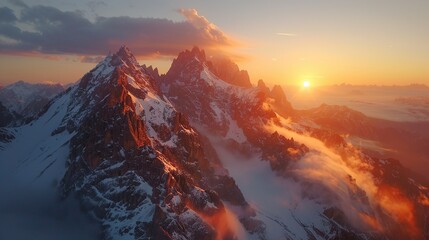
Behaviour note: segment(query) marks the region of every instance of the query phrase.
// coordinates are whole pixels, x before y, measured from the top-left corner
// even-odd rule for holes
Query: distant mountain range
[[[398,160],[378,155],[366,148],[349,140],[350,136],[380,143],[406,153],[409,144],[421,144],[418,149],[427,147],[427,137],[412,126],[374,119],[345,107],[323,105],[317,108],[304,111],[294,109],[279,85],[269,89],[262,80],[255,86],[251,85],[248,74],[229,59],[207,60],[204,51],[197,48],[180,53],[164,76],[152,67],[141,66],[127,47],[121,47],[116,53],[108,56],[74,85],[63,91],[60,86],[29,86],[21,82],[7,89],[8,99],[0,111],[9,111],[9,119],[15,114],[35,116],[23,124],[10,124],[0,129],[0,168],[14,170],[0,176],[0,182],[7,182],[10,176],[17,176],[34,185],[54,185],[63,200],[76,196],[85,212],[102,225],[103,239],[428,239],[429,191],[426,180],[401,165]],[[26,110],[38,96],[50,97],[61,92],[34,111]],[[429,154],[423,151],[419,156],[428,159]],[[403,138],[399,141],[390,141],[394,138]]]
[[[0,88],[0,110],[2,113],[0,119],[0,126],[5,126],[15,121],[15,122],[21,119],[31,117],[35,115],[48,103],[51,98],[65,90],[65,88],[60,84],[33,84],[22,81],[20,81]]]

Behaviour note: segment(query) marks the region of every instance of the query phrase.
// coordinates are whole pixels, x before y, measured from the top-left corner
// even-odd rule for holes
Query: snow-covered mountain
[[[0,89],[0,102],[10,111],[25,117],[30,117],[36,115],[49,101],[52,98],[56,95],[65,90],[65,88],[60,84],[35,84],[29,83],[22,81],[18,81],[18,82],[8,85]]]
[[[240,220],[251,233],[262,236],[264,232],[262,223],[252,218],[254,211],[247,203],[234,181],[220,164],[215,155],[211,156],[204,151],[204,142],[200,135],[189,125],[184,115],[176,111],[169,101],[161,95],[155,82],[136,61],[127,48],[123,47],[116,54],[109,56],[83,77],[80,82],[55,98],[38,118],[29,124],[12,130],[15,139],[11,142],[3,145],[4,149],[0,154],[0,158],[18,169],[18,173],[36,181],[51,182],[58,179],[63,198],[76,193],[85,209],[102,223],[106,239],[209,239],[217,237],[228,238],[241,234],[242,229]],[[232,214],[226,204],[230,205],[240,215]]]
[[[0,175],[0,182],[7,183],[12,175],[29,185],[54,186],[64,200],[76,196],[85,211],[102,226],[104,239],[405,239],[424,239],[428,237],[429,194],[427,185],[413,176],[395,160],[372,158],[347,142],[341,135],[318,123],[314,118],[293,109],[279,85],[269,90],[262,81],[255,87],[249,85],[247,72],[242,71],[230,60],[208,61],[203,50],[196,48],[179,54],[166,75],[159,76],[157,69],[140,65],[125,46],[116,53],[108,56],[76,84],[52,99],[36,119],[25,125],[13,128],[0,128],[0,168],[14,170]]]
[[[175,107],[189,116],[192,124],[207,135],[225,167],[229,170],[246,198],[258,211],[258,217],[267,225],[267,238],[272,239],[375,239],[387,237],[393,239],[399,239],[410,236],[422,239],[427,236],[427,228],[425,221],[428,211],[427,199],[427,188],[394,160],[372,158],[346,142],[344,138],[331,129],[317,123],[314,119],[292,109],[281,88],[277,85],[270,91],[261,80],[255,88],[241,87],[237,84],[222,80],[211,70],[211,62],[205,58],[204,51],[195,48],[191,51],[182,52],[173,62],[163,81],[163,90]],[[413,217],[412,221],[403,216],[407,211],[412,212]],[[394,204],[404,206],[404,213],[395,208]],[[342,113],[336,110],[331,116]],[[408,225],[399,230],[399,225]],[[253,182],[252,176],[257,177]],[[419,216],[420,211],[425,213]]]

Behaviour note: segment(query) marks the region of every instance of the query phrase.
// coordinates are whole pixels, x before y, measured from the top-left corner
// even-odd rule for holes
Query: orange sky
[[[96,64],[81,62],[83,56],[101,56],[116,50],[116,45],[125,44],[138,56],[140,63],[151,64],[157,67],[163,72],[167,71],[175,54],[194,45],[210,49],[208,55],[220,49],[234,56],[241,68],[248,70],[254,84],[261,78],[270,84],[297,85],[307,80],[313,85],[325,85],[346,83],[353,84],[405,85],[416,83],[429,85],[429,29],[426,25],[429,21],[429,2],[421,0],[404,1],[392,0],[349,2],[330,0],[315,3],[311,1],[274,1],[270,4],[262,3],[252,3],[221,1],[216,4],[190,1],[179,1],[152,2],[143,6],[137,3],[118,5],[116,1],[106,0],[104,4],[89,10],[85,2],[79,0],[73,5],[63,1],[48,4],[41,0],[40,4],[57,10],[63,13],[72,12],[94,26],[98,27],[99,16],[115,20],[114,17],[123,16],[134,19],[154,18],[159,19],[166,18],[171,20],[165,27],[166,31],[174,33],[174,37],[164,37],[165,41],[157,45],[141,40],[147,38],[144,34],[149,31],[143,31],[136,36],[128,37],[120,28],[112,31],[120,32],[119,37],[106,30],[106,47],[88,51],[78,46],[88,46],[88,42],[52,43],[56,48],[49,49],[49,39],[38,40],[32,51],[19,49],[12,44],[31,40],[23,38],[9,39],[15,35],[7,35],[7,29],[0,29],[0,85],[22,80],[33,82],[57,82],[68,83],[76,81]],[[0,8],[9,8],[16,15],[15,20],[1,20],[19,27],[24,31],[20,17],[20,8],[11,4],[1,4]],[[196,29],[184,36],[178,36],[174,29],[183,22]],[[32,22],[25,22],[43,33],[45,26],[39,26]],[[103,46],[102,39],[96,39],[93,44]],[[38,7],[30,1],[24,1],[31,8]],[[152,30],[153,35],[165,36],[156,30]],[[188,39],[199,38],[195,43]],[[162,46],[173,46],[168,49]],[[153,43],[160,39],[154,38]],[[180,44],[173,43],[180,40]]]

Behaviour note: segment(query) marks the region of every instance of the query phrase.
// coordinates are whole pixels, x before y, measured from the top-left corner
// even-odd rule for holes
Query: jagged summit
[[[141,97],[143,92],[153,92],[157,94],[159,93],[159,88],[156,82],[159,78],[159,76],[155,70],[151,70],[139,65],[135,57],[132,53],[126,46],[122,46],[116,53],[109,55],[81,79],[79,86],[82,91],[87,91],[92,92],[95,88],[99,88],[101,85],[105,85],[103,92],[104,91],[112,90],[116,87],[121,86]]]
[[[129,48],[125,45],[122,45],[114,55],[118,55],[117,56],[124,59],[129,58],[135,58],[133,54]]]
[[[266,86],[265,82],[261,79],[259,79],[258,82],[257,86],[260,90],[266,94],[266,96],[269,96],[270,92],[270,89]]]
[[[196,46],[191,49],[193,50],[186,50],[179,53],[178,57],[173,60],[173,64],[175,60],[176,61],[181,62],[185,61],[189,61],[195,59],[201,62],[205,62],[206,60],[206,55],[204,50],[202,48],[201,50],[197,47]]]
[[[274,85],[272,89],[270,90],[269,88],[261,78],[258,82],[257,88],[262,92],[266,95],[265,96],[275,100],[274,101],[273,104],[273,108],[280,114],[286,117],[291,115],[294,111],[294,110],[291,104],[287,99],[286,95],[283,89],[280,85]]]
[[[280,85],[274,85],[271,91],[271,95],[278,103],[282,104],[286,104],[288,101],[283,89]]]
[[[202,61],[205,61],[206,59],[206,55],[204,50],[202,48],[201,51],[198,47],[194,46],[196,47],[193,47],[191,51],[189,52],[198,59]],[[186,50],[185,52],[187,52]]]
[[[99,62],[95,68],[90,71],[90,73],[96,72],[102,70],[100,71],[104,74],[109,74],[110,72],[111,71],[106,71],[106,68],[112,68],[123,66],[129,69],[135,70],[139,70],[140,66],[137,60],[134,55],[131,51],[127,46],[123,45],[114,53],[109,53],[103,60]]]
[[[180,53],[179,53],[178,57],[174,59],[170,69],[167,73],[167,78],[171,78],[171,76],[177,75],[181,71],[185,69],[190,69],[185,72],[202,72],[205,66],[210,72],[221,80],[227,83],[240,87],[251,88],[252,86],[248,72],[244,70],[240,70],[237,64],[235,63],[229,58],[225,56],[215,56],[208,59],[204,50],[195,47],[191,50],[186,50]]]
[[[139,66],[139,65],[135,57],[129,49],[129,48],[124,45],[120,47],[120,48],[116,53],[112,55],[112,65],[116,66],[122,63],[124,63],[128,65],[128,66],[132,66],[136,68]]]
[[[249,88],[252,86],[248,72],[245,70],[240,70],[237,64],[228,57],[224,56],[217,56],[210,58],[210,67],[214,74],[218,77],[226,82],[237,86]]]
[[[183,63],[191,61],[196,60],[201,63],[206,63],[206,55],[204,50],[202,48],[201,50],[197,47],[196,46],[191,49],[193,50],[186,50],[179,53],[178,57],[173,60],[173,65],[174,63],[174,62],[181,63]]]
[[[148,66],[147,66],[144,64],[141,66],[144,72],[155,79],[155,80],[159,81],[160,80],[160,76],[159,71],[157,67],[153,68],[153,66],[152,65]]]
[[[125,55],[130,56],[132,55],[132,54],[128,47],[125,45],[120,45],[122,46],[118,49],[117,54],[120,55],[127,56]]]

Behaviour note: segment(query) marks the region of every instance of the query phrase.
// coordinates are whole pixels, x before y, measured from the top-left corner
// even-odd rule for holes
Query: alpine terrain
[[[384,158],[361,149],[346,139],[345,135],[371,136],[383,142],[380,130],[364,133],[366,116],[340,107],[325,106],[305,112],[293,109],[280,85],[269,89],[261,79],[256,87],[251,84],[248,73],[227,58],[207,58],[204,51],[197,48],[180,52],[165,75],[161,75],[152,66],[140,65],[127,47],[123,46],[115,53],[108,56],[76,83],[54,97],[34,116],[23,123],[5,124],[0,129],[0,168],[9,170],[0,177],[0,182],[7,182],[17,177],[29,186],[50,186],[61,204],[71,198],[77,198],[82,210],[93,220],[101,225],[101,239],[366,239],[429,239],[429,188],[425,178],[419,178],[393,158]],[[0,106],[1,116],[11,122],[16,114],[28,112],[22,109],[11,109],[7,103]],[[350,113],[361,117],[352,125],[347,123],[339,130],[335,126],[345,121]]]

